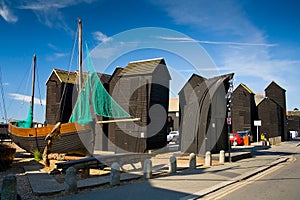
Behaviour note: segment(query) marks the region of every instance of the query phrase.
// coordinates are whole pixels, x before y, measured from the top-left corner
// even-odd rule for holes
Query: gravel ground
[[[0,172],[0,188],[2,188],[3,180],[4,177],[8,174],[15,174],[17,178],[17,185],[18,193],[22,200],[31,200],[40,199],[38,198],[32,194],[32,191],[28,180],[27,177],[24,172],[23,166],[28,165],[36,165],[40,164],[36,162],[31,155],[27,153],[22,149],[21,149],[14,144],[11,144],[7,143],[11,146],[15,147],[17,150],[15,158],[13,162],[10,167],[5,171]]]

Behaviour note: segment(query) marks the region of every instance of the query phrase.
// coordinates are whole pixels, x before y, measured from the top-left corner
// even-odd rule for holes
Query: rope
[[[28,78],[25,89],[23,91],[23,93],[28,90],[28,84],[30,75],[29,74],[31,70],[32,66],[24,75],[17,88],[16,92],[17,94],[20,93],[21,88],[21,86],[25,85],[23,84],[25,81],[26,76]],[[7,107],[8,112],[9,111],[13,103],[14,105],[15,101],[9,101],[9,103]],[[24,107],[24,103],[25,99],[23,98],[20,108],[21,111]],[[25,87],[22,87],[23,88]]]
[[[38,70],[37,68],[36,72],[37,70],[37,79],[38,85],[37,83],[38,87],[38,89],[40,104],[42,108],[43,106],[41,96],[40,85],[39,78],[38,73],[39,75]]]
[[[4,119],[7,124],[7,114],[6,110],[5,97],[3,88],[2,75],[1,66],[0,69],[0,80],[1,88],[2,104],[1,111],[3,114]],[[3,106],[3,111],[2,109]]]
[[[62,119],[64,111],[65,104],[66,98],[64,98],[65,96],[67,84],[68,83],[64,84],[63,92],[60,100],[60,104],[59,104],[60,106],[58,110],[57,111],[56,116],[60,115],[59,116],[59,120],[57,121],[62,121]],[[75,48],[77,41],[78,32],[78,28],[77,27],[74,37],[73,45],[72,47],[71,54],[69,62],[68,71],[67,80],[69,80],[70,73],[73,60],[74,56]],[[61,107],[62,107],[62,111],[60,112]]]

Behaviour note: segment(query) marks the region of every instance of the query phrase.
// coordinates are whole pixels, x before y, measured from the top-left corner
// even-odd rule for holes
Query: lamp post
[[[233,79],[231,79],[227,82],[229,83],[229,87],[226,95],[225,94],[226,101],[227,99],[226,104],[227,108],[226,111],[227,121],[226,119],[227,123],[227,125],[228,131],[227,129],[228,135],[228,148],[229,162],[231,162],[231,150],[230,137],[230,133],[231,127],[230,127],[232,123],[231,112],[231,100],[233,89]]]

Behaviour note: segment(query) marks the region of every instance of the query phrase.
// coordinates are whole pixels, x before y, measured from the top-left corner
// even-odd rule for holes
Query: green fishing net
[[[81,124],[86,124],[92,121],[91,106],[92,104],[93,111],[96,115],[104,117],[115,118],[127,118],[131,117],[109,94],[104,87],[101,82],[95,70],[87,47],[86,46],[87,52],[87,63],[88,75],[84,85],[79,95],[76,103],[73,112],[69,121],[72,122],[77,122]]]

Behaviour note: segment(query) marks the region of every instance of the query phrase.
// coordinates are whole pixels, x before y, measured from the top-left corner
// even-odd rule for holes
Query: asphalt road
[[[206,196],[205,200],[206,199],[238,200],[243,199],[243,200],[264,199],[280,200],[285,199],[300,199],[300,191],[299,187],[300,181],[300,154],[294,154],[290,162],[283,163],[261,174],[259,174],[252,178],[229,187],[212,194],[213,195]]]

